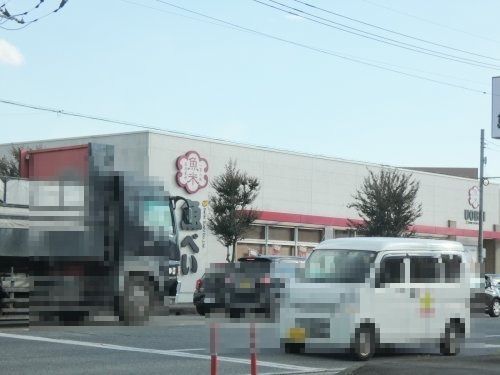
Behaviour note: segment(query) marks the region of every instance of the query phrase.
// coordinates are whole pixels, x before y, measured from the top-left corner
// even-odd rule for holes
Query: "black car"
[[[195,290],[193,296],[193,303],[195,306],[196,310],[198,314],[204,316],[205,314],[205,294],[204,287],[203,282],[204,284],[205,273],[201,278],[196,281]]]
[[[490,276],[486,275],[485,278],[485,286],[486,308],[486,312],[492,317],[500,317],[500,290],[497,285],[493,285]]]
[[[241,318],[246,313],[259,314],[269,318],[272,313],[272,306],[279,297],[280,291],[284,280],[294,277],[297,266],[305,262],[305,258],[290,256],[252,256],[239,258],[237,264],[218,264],[200,279],[196,281],[196,286],[193,296],[193,302],[199,315],[206,315],[208,308],[212,312],[223,312],[227,315],[234,318]],[[210,302],[204,301],[208,290]]]

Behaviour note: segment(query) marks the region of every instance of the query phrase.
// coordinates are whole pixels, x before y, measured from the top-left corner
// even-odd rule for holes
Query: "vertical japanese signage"
[[[492,82],[492,138],[500,139],[500,77],[493,77]]]
[[[196,255],[201,251],[197,241],[200,241],[198,232],[201,230],[201,241],[202,249],[206,248],[206,209],[208,205],[208,201],[203,201],[202,210],[198,201],[188,200],[182,205],[182,219],[180,228],[184,232],[190,232],[185,234],[180,244],[186,251],[181,256],[181,271],[182,275],[186,275],[190,273],[197,273],[198,269],[198,263]],[[181,187],[189,194],[194,194],[208,186],[208,167],[209,169],[208,161],[195,151],[188,151],[176,159],[176,183]]]

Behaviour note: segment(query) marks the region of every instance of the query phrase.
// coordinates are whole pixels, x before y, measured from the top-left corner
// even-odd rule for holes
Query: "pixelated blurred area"
[[[279,327],[280,344],[287,353],[337,351],[354,354],[357,359],[368,360],[377,350],[398,348],[419,349],[431,344],[437,346],[443,355],[456,355],[465,339],[470,333],[471,312],[484,315],[488,308],[485,290],[488,286],[480,277],[480,266],[476,261],[475,253],[468,252],[460,243],[451,241],[402,238],[357,238],[324,240],[305,258],[274,255],[248,254],[236,263],[212,264],[202,280],[205,296],[205,313],[209,322],[238,323],[273,323]]]
[[[203,278],[205,297],[205,312],[207,317],[213,320],[236,322],[279,322],[280,301],[285,297],[290,279],[295,277],[296,270],[303,266],[305,259],[300,257],[267,255],[263,256],[258,254],[239,258],[237,263],[212,264]]]
[[[172,197],[159,180],[114,169],[114,147],[90,142],[84,145],[51,149],[21,151],[20,171],[29,196],[29,214],[24,229],[18,232],[19,252],[13,256],[7,253],[10,264],[4,273],[11,283],[9,291],[18,294],[16,301],[23,301],[25,307],[16,309],[29,314],[29,323],[35,325],[113,324],[121,322],[125,324],[145,324],[151,314],[160,315],[168,313],[169,301],[176,292],[180,255],[176,219],[174,214],[175,204],[181,197]]]

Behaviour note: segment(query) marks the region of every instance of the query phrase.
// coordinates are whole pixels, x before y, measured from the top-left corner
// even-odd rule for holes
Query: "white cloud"
[[[2,63],[13,66],[21,66],[24,62],[24,58],[20,51],[13,45],[2,39],[0,39],[0,63]]]

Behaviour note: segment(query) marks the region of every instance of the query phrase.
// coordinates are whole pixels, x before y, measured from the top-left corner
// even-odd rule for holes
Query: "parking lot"
[[[69,327],[4,328],[0,332],[0,339],[2,350],[2,374],[84,374],[88,373],[129,374],[145,373],[152,374],[208,374],[210,369],[209,332],[205,319],[194,315],[155,317],[147,326]],[[486,318],[473,318],[472,334],[458,357],[441,357],[436,348],[428,347],[408,352],[398,351],[376,355],[369,363],[354,362],[349,356],[341,354],[304,354],[294,355],[286,354],[280,349],[274,328],[269,325],[259,327],[257,331],[259,352],[259,374],[325,373],[329,374],[344,373],[354,373],[358,374],[379,373],[389,374],[396,373],[430,373],[437,368],[443,373],[466,374],[481,368],[482,373],[496,373],[500,367],[500,319]],[[248,356],[248,327],[242,326],[222,327],[219,332],[219,374],[248,374],[250,370]]]

